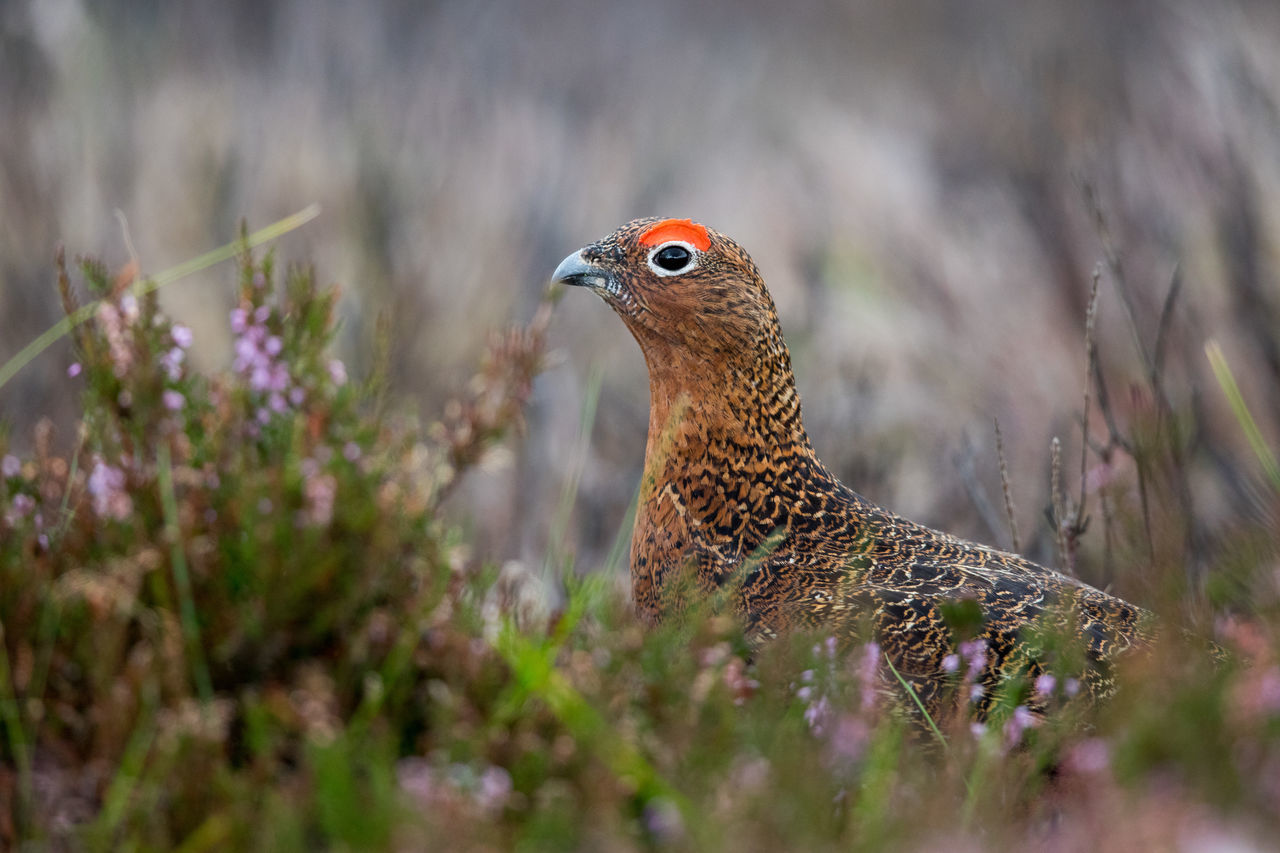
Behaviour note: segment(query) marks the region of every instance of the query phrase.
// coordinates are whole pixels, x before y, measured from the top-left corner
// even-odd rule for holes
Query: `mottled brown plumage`
[[[1084,675],[1094,693],[1107,690],[1105,662],[1142,638],[1144,613],[1133,605],[1023,558],[927,528],[882,509],[840,483],[816,457],[802,423],[789,356],[771,297],[754,262],[733,240],[687,220],[640,219],[565,259],[554,275],[558,281],[593,288],[616,311],[641,346],[650,374],[650,418],[643,481],[630,553],[634,600],[640,615],[653,622],[685,606],[674,580],[688,568],[700,590],[729,589],[752,637],[766,639],[797,628],[817,629],[848,639],[873,637],[934,712],[944,696],[944,658],[955,650],[944,602],[969,599],[978,603],[985,621],[979,630],[991,654],[982,680],[992,689],[1011,674],[1038,675],[1043,664],[1024,630],[1044,614],[1055,614],[1054,625],[1081,639],[1093,663]]]

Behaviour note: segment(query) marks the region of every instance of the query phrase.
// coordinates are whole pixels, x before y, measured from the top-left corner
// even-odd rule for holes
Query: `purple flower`
[[[266,364],[260,363],[253,367],[249,375],[249,383],[252,390],[260,392],[267,391],[271,383],[271,372]]]
[[[1109,767],[1110,752],[1106,741],[1100,738],[1090,738],[1080,742],[1070,749],[1066,757],[1065,764],[1077,772],[1084,774],[1093,774],[1105,771]]]
[[[193,341],[193,334],[190,328],[181,324],[175,324],[171,330],[171,336],[175,344],[182,349],[186,349],[190,347]]]
[[[942,662],[942,669],[948,673],[954,673],[958,671],[960,663],[960,659],[957,654],[953,653],[945,656]]]
[[[181,376],[181,366],[185,358],[185,351],[177,345],[161,356],[160,363],[170,381],[176,381]]]
[[[18,517],[23,517],[30,513],[35,507],[35,500],[28,495],[22,494],[17,494],[12,500],[12,507]]]
[[[831,714],[831,706],[825,694],[815,702],[809,703],[804,713],[804,718],[813,733],[820,736],[826,731],[827,724]]]
[[[865,712],[872,711],[876,698],[876,688],[882,654],[881,648],[877,642],[872,641],[867,643],[863,650],[861,665],[858,673],[861,702],[861,709]]]
[[[966,680],[974,680],[986,666],[987,658],[987,641],[982,638],[977,638],[960,643],[957,651],[967,662]]]
[[[1038,719],[1025,705],[1020,705],[1015,708],[1011,717],[1005,722],[1004,731],[1006,746],[1010,748],[1020,743],[1026,730],[1038,724]]]
[[[361,456],[362,452],[360,447],[355,441],[349,441],[344,446],[343,453],[344,457],[350,462],[356,462]]]
[[[282,392],[289,386],[289,374],[287,366],[281,363],[277,362],[271,368],[268,384],[269,389],[278,393]]]
[[[332,382],[337,386],[342,386],[346,383],[348,378],[345,366],[341,360],[333,359],[328,363],[328,371]]]
[[[305,399],[305,391],[300,386],[293,386],[288,393],[288,398],[291,404],[296,407],[301,406],[301,405]]]
[[[124,490],[126,483],[126,476],[122,469],[108,465],[100,459],[96,460],[87,482],[87,488],[92,499],[95,513],[101,517],[122,520],[132,512],[133,506],[131,498]]]
[[[0,474],[7,478],[17,477],[21,471],[21,464],[18,458],[12,455],[5,455],[0,463]]]
[[[180,411],[184,406],[186,401],[183,394],[173,389],[166,389],[162,395],[164,406],[171,411]]]
[[[278,355],[283,350],[283,342],[279,336],[271,335],[265,340],[264,349],[268,355],[273,357]]]
[[[1057,682],[1056,678],[1052,674],[1046,673],[1041,675],[1035,680],[1034,691],[1038,698],[1046,699],[1052,696]]]
[[[255,323],[260,325],[265,323],[270,318],[270,307],[266,305],[261,305],[256,308],[253,315]]]
[[[233,333],[237,335],[243,334],[247,326],[247,312],[242,308],[235,308],[230,313],[230,326]]]
[[[871,730],[866,720],[859,716],[851,714],[841,714],[837,721],[830,741],[830,745],[835,757],[847,762],[857,761],[862,755],[870,739]]]
[[[482,809],[489,812],[497,812],[503,808],[510,796],[513,787],[510,775],[504,768],[497,766],[489,766],[481,773],[475,793],[475,800]]]
[[[82,365],[78,362],[72,362],[67,369],[67,376],[70,378],[75,378],[82,372]]]

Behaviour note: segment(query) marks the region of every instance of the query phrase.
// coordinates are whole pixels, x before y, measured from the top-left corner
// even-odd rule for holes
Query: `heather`
[[[716,599],[655,630],[638,623],[612,569],[581,572],[570,560],[542,575],[472,559],[465,528],[445,518],[440,503],[500,445],[521,441],[522,415],[545,358],[553,293],[525,326],[494,334],[473,379],[426,425],[378,395],[379,376],[356,377],[330,352],[337,288],[317,288],[313,271],[252,252],[242,237],[226,324],[234,342],[230,361],[209,374],[191,367],[192,329],[161,310],[154,282],[86,260],[56,276],[75,347],[65,378],[84,405],[73,449],[61,454],[47,425],[37,428],[31,455],[2,447],[0,722],[0,829],[7,845],[27,849],[410,849],[721,848],[925,846],[955,835],[974,845],[1169,842],[1186,834],[1251,842],[1273,830],[1280,758],[1280,678],[1273,633],[1277,591],[1269,530],[1279,484],[1265,443],[1239,465],[1254,470],[1260,518],[1239,528],[1207,594],[1189,588],[1177,566],[1148,562],[1147,596],[1162,623],[1152,650],[1121,663],[1116,696],[1100,704],[1087,700],[1068,664],[1081,651],[1046,624],[1036,643],[1064,668],[1028,681],[1012,680],[988,703],[975,679],[987,654],[964,607],[954,612],[953,712],[923,715],[875,643],[851,649],[803,632],[755,649]],[[1140,520],[1140,474],[1102,498],[1080,481],[1084,501],[1105,501],[1108,541],[1156,554]],[[1214,363],[1243,431],[1258,429],[1224,359]],[[1167,466],[1176,450],[1167,434],[1148,437],[1139,471]],[[1066,565],[1087,532],[1065,516],[1057,522]],[[1057,505],[1088,512],[1064,493]]]

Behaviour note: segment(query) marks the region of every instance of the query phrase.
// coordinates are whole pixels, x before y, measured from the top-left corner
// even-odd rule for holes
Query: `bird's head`
[[[623,319],[644,352],[650,368],[705,369],[745,359],[756,361],[762,347],[785,355],[775,308],[759,272],[749,255],[733,239],[686,219],[645,218],[627,223],[612,234],[566,257],[553,274],[554,281],[592,288]]]

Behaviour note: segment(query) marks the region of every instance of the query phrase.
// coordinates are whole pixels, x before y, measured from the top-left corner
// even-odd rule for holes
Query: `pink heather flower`
[[[276,362],[271,368],[268,383],[268,388],[273,391],[279,393],[285,391],[289,384],[289,376],[288,367],[280,362]]]
[[[429,803],[434,799],[436,785],[434,769],[426,759],[418,757],[408,757],[397,762],[396,767],[397,783],[402,791],[424,804]]]
[[[986,666],[987,658],[987,644],[984,638],[976,638],[961,643],[958,648],[958,652],[967,662],[966,679],[971,680],[976,678]]]
[[[1067,696],[1073,698],[1079,693],[1080,687],[1080,683],[1078,679],[1074,678],[1067,678],[1064,683],[1064,691]]]
[[[481,773],[475,793],[475,800],[482,809],[488,812],[498,812],[504,807],[510,796],[513,788],[511,777],[504,768],[497,766],[489,766]]]
[[[853,762],[861,758],[870,739],[870,727],[865,719],[860,716],[852,714],[841,714],[837,720],[830,741],[830,746],[835,757],[846,762]]]
[[[1108,768],[1110,759],[1110,751],[1107,742],[1100,738],[1090,738],[1080,742],[1071,748],[1066,755],[1064,763],[1071,769],[1081,774],[1094,774],[1102,772]]]
[[[960,662],[960,658],[957,654],[953,653],[945,656],[942,662],[942,669],[948,673],[954,673],[958,671]]]
[[[242,308],[235,308],[230,313],[230,326],[233,333],[237,335],[243,334],[247,326],[247,312]]]
[[[254,366],[249,376],[249,383],[252,390],[260,392],[268,390],[271,380],[271,370],[264,364],[260,363]]]
[[[804,718],[813,734],[820,736],[825,733],[831,714],[831,706],[825,694],[815,702],[810,703],[805,709]]]
[[[120,298],[120,307],[123,315],[130,324],[136,321],[139,315],[139,307],[136,295],[131,292],[127,292]]]
[[[1020,705],[1015,708],[1011,717],[1005,722],[1004,731],[1006,746],[1010,748],[1020,743],[1026,730],[1038,724],[1038,720],[1032,712],[1024,705]]]
[[[259,360],[259,353],[253,342],[244,337],[238,337],[234,345],[235,354],[234,369],[239,372],[244,372]]]
[[[286,411],[287,405],[284,396],[277,392],[272,392],[268,399],[268,405],[275,413],[282,413]]]
[[[261,305],[256,308],[253,315],[255,323],[259,325],[263,324],[270,318],[270,307],[266,305]]]
[[[175,324],[171,330],[171,336],[175,344],[181,349],[187,349],[193,344],[193,334],[190,328],[182,324]]]
[[[267,281],[265,275],[260,271],[255,271],[255,272],[252,278],[252,283],[254,287],[260,289],[266,286]]]
[[[986,733],[986,726],[983,722],[975,721],[971,722],[969,727],[971,736],[975,739],[981,739]]]
[[[362,453],[361,449],[357,443],[353,441],[349,441],[344,446],[343,453],[344,457],[350,462],[355,462],[360,458]]]
[[[1038,697],[1047,699],[1052,696],[1057,682],[1054,675],[1047,673],[1041,675],[1035,680],[1034,691]]]
[[[1258,703],[1262,710],[1272,715],[1280,713],[1280,668],[1272,666],[1260,675],[1256,686]]]
[[[328,370],[331,380],[335,386],[344,386],[348,378],[345,366],[341,360],[337,359],[332,359],[328,365]]]
[[[864,712],[868,712],[873,708],[876,698],[876,687],[877,679],[880,669],[880,662],[882,655],[881,648],[877,642],[871,641],[864,647],[862,659],[858,674],[861,703],[861,707]]]
[[[0,474],[7,478],[17,477],[21,471],[21,464],[18,458],[12,455],[5,455],[0,463]]]
[[[300,386],[293,386],[288,393],[288,399],[293,406],[298,407],[305,401],[305,392]]]
[[[160,363],[170,381],[175,381],[180,378],[181,372],[181,366],[185,358],[185,353],[182,348],[175,346],[161,356]]]
[[[271,335],[266,340],[263,348],[268,355],[273,357],[279,354],[283,348],[283,342],[279,336]]]
[[[87,488],[92,499],[95,513],[101,517],[122,520],[132,513],[133,506],[131,498],[124,490],[126,479],[123,470],[106,464],[101,459],[97,459],[88,479]]]
[[[72,362],[67,369],[67,376],[70,378],[76,378],[82,371],[82,365],[78,362]]]
[[[184,406],[186,401],[183,394],[173,389],[166,389],[162,395],[164,406],[171,411],[180,411]]]
[[[12,507],[18,517],[23,517],[30,513],[35,507],[35,500],[28,495],[22,494],[18,494],[12,498]]]

